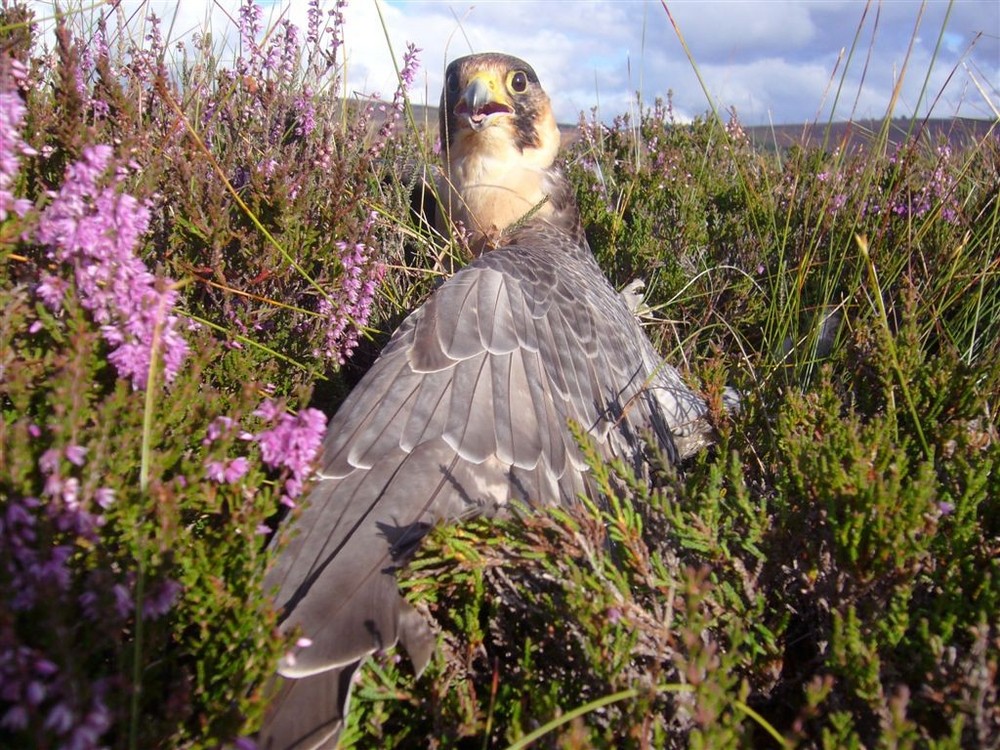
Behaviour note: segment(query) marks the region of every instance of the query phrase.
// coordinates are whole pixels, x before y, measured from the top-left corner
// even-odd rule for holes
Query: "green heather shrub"
[[[362,673],[344,742],[352,747],[755,748],[981,748],[1000,744],[1000,443],[995,415],[1000,411],[1000,145],[995,127],[983,138],[934,142],[915,120],[900,144],[883,128],[864,142],[763,150],[734,115],[677,122],[667,101],[636,113],[605,125],[590,116],[565,155],[594,252],[616,286],[646,280],[644,319],[655,342],[717,406],[719,445],[676,468],[652,454],[649,481],[589,456],[601,495],[572,509],[518,509],[510,518],[436,527],[403,577],[407,597],[437,622],[441,647],[421,679],[398,652],[383,654]],[[238,48],[220,50],[209,33],[181,49],[153,18],[124,19],[113,7],[64,18],[48,51],[24,7],[0,0],[0,636],[0,747],[167,748],[249,747],[264,708],[263,691],[285,644],[260,583],[268,563],[267,538],[305,490],[325,421],[401,316],[424,298],[435,281],[429,260],[453,251],[409,221],[409,193],[432,138],[404,116],[417,50],[400,60],[400,88],[385,106],[344,97],[341,12],[311,4],[308,29],[262,24],[260,7],[243,3]],[[726,416],[719,405],[727,383],[743,393],[740,414]]]

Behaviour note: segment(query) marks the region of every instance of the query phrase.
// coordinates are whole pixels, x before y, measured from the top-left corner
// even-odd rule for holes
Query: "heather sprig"
[[[179,331],[179,319],[172,311],[178,297],[169,280],[155,278],[136,254],[136,249],[149,224],[149,210],[133,197],[117,190],[124,177],[120,174],[111,174],[109,184],[101,184],[114,160],[110,146],[85,147],[81,160],[68,167],[62,187],[40,214],[34,238],[46,248],[46,256],[71,272],[81,304],[92,313],[112,351],[109,356],[121,376],[130,380],[135,389],[145,389],[154,355],[161,354],[166,381],[171,381],[177,374],[188,351],[188,344]],[[47,273],[42,282],[42,294],[49,308],[61,309],[59,277]]]
[[[314,466],[326,428],[326,417],[320,410],[309,408],[301,410],[297,415],[288,414],[276,401],[267,398],[254,413],[270,425],[252,437],[259,446],[262,460],[265,465],[279,471],[282,482],[281,504],[295,508],[295,501],[301,494]]]
[[[399,72],[399,82],[390,106],[380,105],[381,110],[385,116],[383,123],[379,130],[378,136],[374,141],[372,155],[378,157],[382,146],[393,133],[405,110],[405,103],[406,97],[419,69],[419,50],[414,43],[409,43],[404,54],[403,65]]]
[[[319,0],[308,0],[306,42],[307,40],[307,63],[310,74],[321,76],[331,69],[343,64],[342,59],[338,64],[338,58],[343,44],[344,22],[344,11],[348,0],[335,0],[325,14],[327,21],[323,23],[324,13],[321,9]]]
[[[0,222],[5,221],[11,212],[21,217],[31,208],[31,202],[24,198],[19,198],[14,194],[21,156],[33,156],[36,152],[23,139],[21,134],[22,122],[25,112],[25,106],[18,89],[18,83],[26,78],[27,71],[21,62],[0,53]]]
[[[362,329],[368,321],[372,313],[376,290],[385,273],[384,264],[373,262],[371,250],[362,242],[349,243],[339,240],[335,245],[338,252],[342,270],[337,295],[321,298],[318,305],[318,312],[321,318],[329,321],[322,355],[341,364],[346,362],[358,345]],[[367,224],[368,228],[376,218],[373,214]]]
[[[924,216],[934,209],[939,211],[943,221],[950,224],[960,223],[961,209],[956,192],[956,181],[953,173],[952,148],[946,144],[935,147],[933,154],[933,167],[928,170],[922,169],[914,154],[914,148],[910,146],[898,148],[888,162],[896,168],[892,175],[900,183],[888,188],[887,204],[884,209],[903,219],[916,219]],[[873,204],[872,210],[877,211],[879,207]]]
[[[252,0],[243,0],[240,5],[239,12],[240,57],[237,63],[238,67],[244,66],[239,72],[246,74],[251,72],[250,65],[253,60],[261,56],[261,49],[258,42],[262,27],[261,22],[263,11],[262,6]]]

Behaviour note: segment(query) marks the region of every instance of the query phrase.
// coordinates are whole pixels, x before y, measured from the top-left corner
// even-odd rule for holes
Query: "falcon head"
[[[474,253],[509,242],[509,230],[536,216],[552,224],[576,227],[577,215],[570,188],[560,172],[553,165],[562,139],[550,102],[533,68],[522,60],[506,54],[486,53],[457,58],[447,67],[440,109],[441,142],[445,155],[445,210],[452,222],[461,222],[471,234]]]
[[[494,151],[499,157],[512,149],[519,153],[524,161],[541,168],[551,166],[560,145],[560,136],[549,98],[542,88],[534,69],[527,63],[515,57],[499,53],[484,53],[455,59],[447,68],[440,110],[441,136],[443,146],[451,153],[461,156],[465,151]]]

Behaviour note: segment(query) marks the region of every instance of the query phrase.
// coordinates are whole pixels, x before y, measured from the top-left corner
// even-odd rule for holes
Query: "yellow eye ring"
[[[507,86],[510,91],[517,94],[523,93],[527,90],[528,84],[528,78],[526,73],[520,70],[516,70],[509,73],[507,77]]]

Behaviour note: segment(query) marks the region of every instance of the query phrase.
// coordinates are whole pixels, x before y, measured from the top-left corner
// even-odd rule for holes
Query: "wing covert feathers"
[[[512,498],[536,504],[569,503],[588,488],[584,462],[567,426],[570,419],[586,427],[604,454],[639,462],[643,449],[637,436],[650,431],[676,460],[675,434],[691,445],[708,441],[703,402],[685,387],[675,370],[661,363],[621,296],[609,285],[584,247],[577,247],[558,235],[525,246],[513,245],[487,253],[447,282],[401,326],[380,358],[334,417],[328,430],[319,477],[266,584],[276,591],[285,629],[298,628],[313,644],[278,670],[286,679],[265,735],[274,747],[300,747],[289,727],[318,726],[319,748],[333,724],[319,722],[346,713],[350,676],[367,655],[401,641],[419,667],[429,658],[433,640],[424,623],[400,597],[392,574],[434,522],[501,510]],[[297,714],[299,704],[311,707],[304,715]]]

